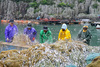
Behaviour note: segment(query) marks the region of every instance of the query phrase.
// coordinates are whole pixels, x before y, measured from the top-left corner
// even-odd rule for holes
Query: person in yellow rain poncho
[[[58,36],[58,40],[65,40],[68,39],[66,40],[71,41],[71,36],[70,32],[67,28],[67,25],[65,24],[63,24],[60,31]]]
[[[88,31],[88,26],[83,26],[83,29],[79,31],[81,32],[78,33],[78,38],[80,41],[84,41],[83,42],[88,44],[89,46],[90,44],[90,40],[92,35],[91,34],[89,30]]]

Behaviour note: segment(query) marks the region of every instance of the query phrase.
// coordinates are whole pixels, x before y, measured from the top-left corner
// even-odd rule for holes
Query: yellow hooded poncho
[[[67,28],[65,31],[61,31],[63,30],[61,29],[58,36],[58,40],[64,40],[66,39],[70,40],[71,39],[71,35],[69,30]]]

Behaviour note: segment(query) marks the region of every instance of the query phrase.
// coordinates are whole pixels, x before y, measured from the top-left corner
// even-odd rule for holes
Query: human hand
[[[85,39],[82,41],[85,42],[87,40]]]
[[[9,41],[9,38],[7,38],[7,41]]]

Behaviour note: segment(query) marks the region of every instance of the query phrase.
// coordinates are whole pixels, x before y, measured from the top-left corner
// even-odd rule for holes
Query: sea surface
[[[91,32],[92,36],[90,45],[93,46],[99,46],[100,44],[100,29],[96,29],[96,27],[94,26],[89,25],[91,24],[74,24],[70,25],[67,25],[67,28],[70,30],[71,36],[73,40],[77,40],[77,36],[79,31],[81,30],[84,25],[88,25],[90,27],[88,28]],[[54,42],[56,42],[58,39],[58,35],[61,28],[61,24],[57,25],[53,24],[49,25],[51,24],[41,24],[43,25],[39,24],[39,25],[32,24],[32,28],[33,27],[36,29],[37,33],[36,39],[39,43],[39,38],[40,30],[44,29],[43,28],[43,26],[48,26],[52,33],[53,41]],[[0,22],[0,41],[5,41],[5,34],[4,34],[6,26],[9,24],[5,23],[7,24],[1,24]],[[24,28],[27,27],[27,24],[16,24],[18,28],[19,32],[19,34],[23,34]]]

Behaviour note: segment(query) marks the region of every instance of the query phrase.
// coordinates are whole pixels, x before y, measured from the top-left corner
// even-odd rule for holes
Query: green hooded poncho
[[[45,42],[49,43],[49,44],[53,42],[51,32],[49,29],[45,34],[44,30],[41,30],[40,33],[40,43],[44,43]]]
[[[81,41],[85,39],[86,39],[85,43],[90,44],[90,40],[92,35],[91,34],[89,30],[88,30],[85,32],[83,32],[83,29],[79,32],[78,37]]]

